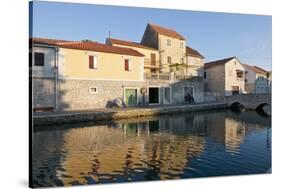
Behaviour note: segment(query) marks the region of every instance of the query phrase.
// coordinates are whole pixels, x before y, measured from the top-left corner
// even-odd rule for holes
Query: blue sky
[[[147,8],[109,6],[95,5],[91,4],[63,3],[36,1],[33,7],[33,36],[59,39],[76,40],[88,39],[104,43],[109,31],[111,31],[111,36],[115,38],[140,42],[143,33],[148,22],[174,29],[185,37],[189,46],[198,50],[205,58],[206,62],[233,56],[237,56],[241,62],[262,67],[271,71],[272,43],[272,21],[270,16],[238,14],[204,12],[181,10],[175,10]]]

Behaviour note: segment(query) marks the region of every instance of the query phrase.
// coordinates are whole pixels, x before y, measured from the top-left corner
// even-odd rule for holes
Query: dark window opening
[[[37,66],[44,66],[44,53],[37,53],[36,51],[35,56],[35,61],[34,65]]]

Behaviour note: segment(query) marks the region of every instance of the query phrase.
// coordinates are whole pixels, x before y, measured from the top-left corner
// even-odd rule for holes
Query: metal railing
[[[160,66],[160,61],[159,60],[157,61],[152,61],[151,59],[145,58],[144,61],[144,66],[146,67],[155,68],[159,68]]]
[[[171,80],[171,75],[168,73],[145,73],[144,76],[145,79],[148,80]]]
[[[199,79],[203,79],[203,76],[199,76],[187,75],[175,75],[175,80],[183,80],[196,79],[196,78]]]

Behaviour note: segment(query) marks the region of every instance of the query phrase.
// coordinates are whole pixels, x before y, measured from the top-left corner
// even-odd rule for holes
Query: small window
[[[207,78],[207,74],[208,73],[204,72],[204,78]]]
[[[171,46],[171,39],[167,39],[167,46]]]
[[[37,53],[36,51],[35,56],[35,61],[34,65],[37,66],[44,66],[44,53]]]
[[[170,65],[172,62],[172,58],[169,56],[167,56],[167,61]]]
[[[89,88],[89,93],[91,94],[99,92],[98,91],[97,87],[91,86]]]
[[[181,42],[180,43],[180,48],[183,48],[184,45],[183,44],[185,43]]]
[[[89,69],[97,69],[98,67],[98,61],[97,56],[89,56]]]
[[[125,72],[126,71],[131,71],[132,70],[131,61],[130,59],[124,59]]]

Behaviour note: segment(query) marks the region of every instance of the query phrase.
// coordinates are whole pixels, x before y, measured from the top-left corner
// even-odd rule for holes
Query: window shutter
[[[129,67],[129,71],[133,70],[132,69],[132,67],[131,60],[128,61],[129,66],[127,67]]]
[[[94,60],[93,58],[94,62],[93,65],[94,63],[93,68],[96,69],[98,68],[98,61],[97,56],[94,56]]]
[[[129,71],[129,60],[127,59],[125,59],[125,71]]]
[[[94,68],[93,61],[93,56],[89,56],[89,68],[92,69]]]

